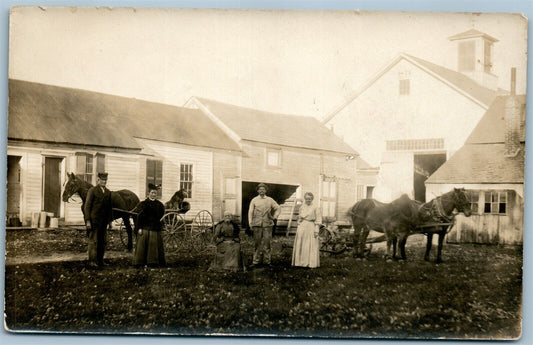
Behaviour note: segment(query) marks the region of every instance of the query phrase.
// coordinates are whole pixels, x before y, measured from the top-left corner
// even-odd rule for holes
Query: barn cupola
[[[492,73],[493,59],[493,44],[499,41],[497,39],[475,29],[471,29],[465,32],[449,37],[448,40],[457,42],[457,71],[466,75],[480,84],[490,89],[496,90],[498,82],[497,77]]]

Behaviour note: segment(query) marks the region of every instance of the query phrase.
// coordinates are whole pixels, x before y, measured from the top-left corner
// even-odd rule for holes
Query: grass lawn
[[[408,240],[407,262],[386,262],[381,257],[381,248],[373,250],[371,259],[357,262],[349,252],[336,256],[324,254],[321,258],[321,267],[317,269],[291,268],[290,263],[291,250],[282,248],[283,238],[277,238],[273,247],[273,266],[240,273],[223,274],[207,272],[212,257],[211,253],[192,255],[181,254],[168,257],[169,268],[159,269],[134,269],[127,258],[114,259],[103,271],[87,270],[83,262],[12,265],[6,266],[5,301],[6,324],[12,330],[79,332],[152,332],[174,334],[269,334],[294,336],[435,338],[442,337],[458,339],[487,339],[518,338],[521,332],[522,268],[522,247],[485,246],[472,244],[444,245],[443,264],[426,263],[422,258],[425,246],[421,240]],[[246,257],[250,258],[252,245],[248,241],[243,246]],[[7,249],[13,249],[8,235]]]

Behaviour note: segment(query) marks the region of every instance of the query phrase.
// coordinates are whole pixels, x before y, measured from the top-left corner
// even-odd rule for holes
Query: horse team
[[[411,199],[405,194],[390,203],[383,203],[373,199],[363,199],[350,208],[348,212],[354,230],[353,241],[355,258],[364,258],[368,235],[371,230],[383,233],[387,243],[387,251],[386,258],[396,259],[397,246],[400,251],[401,259],[406,259],[405,248],[408,236],[419,233],[427,234],[427,244],[424,259],[428,261],[434,234],[438,234],[438,250],[436,262],[442,262],[441,254],[444,238],[455,216],[454,211],[461,212],[467,217],[471,215],[471,205],[465,188],[455,189],[438,197],[424,204]],[[93,185],[71,173],[68,177],[63,194],[63,201],[67,202],[74,194],[78,194],[82,200],[82,212],[88,189]],[[112,191],[111,200],[113,209],[132,210],[139,202],[139,198],[132,192],[128,190]],[[127,249],[132,250],[132,231],[128,214],[114,211],[112,220],[122,218],[127,230],[128,238]],[[179,204],[179,207],[171,207],[182,209],[184,196],[181,191],[177,191],[168,203]],[[391,247],[394,252],[390,255]]]
[[[428,261],[431,248],[433,235],[438,233],[438,250],[436,262],[442,262],[441,253],[445,235],[453,222],[455,216],[454,211],[461,212],[468,218],[471,214],[471,204],[467,193],[464,188],[454,189],[424,204],[411,199],[405,194],[390,203],[382,203],[373,199],[364,199],[358,202],[348,211],[354,230],[354,257],[363,258],[368,235],[371,230],[384,233],[387,244],[387,251],[386,258],[396,259],[396,249],[398,244],[402,259],[406,260],[405,247],[408,236],[418,233],[423,233],[427,235],[427,244],[424,259]],[[393,249],[392,257],[390,253],[391,245]]]

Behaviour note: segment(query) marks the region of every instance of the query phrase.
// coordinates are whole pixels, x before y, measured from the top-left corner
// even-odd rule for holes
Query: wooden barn
[[[82,223],[80,203],[65,203],[61,201],[62,186],[65,182],[67,172],[74,172],[93,185],[98,172],[106,170],[109,174],[108,186],[111,190],[130,189],[142,199],[145,195],[147,183],[162,184],[161,200],[166,201],[179,189],[187,189],[191,206],[190,217],[203,208],[217,215],[221,214],[220,204],[215,201],[220,193],[219,179],[212,176],[222,169],[214,167],[214,162],[224,161],[233,175],[238,175],[237,162],[240,156],[240,148],[214,123],[200,111],[83,90],[41,84],[17,80],[9,80],[9,97],[7,211],[8,224],[29,226],[34,212],[46,211],[68,224]]]
[[[466,242],[500,244],[523,244],[525,143],[525,115],[526,97],[510,95],[497,97],[467,140],[464,146],[433,174],[426,182],[427,198],[431,199],[456,187],[464,187],[470,192],[473,214],[468,218],[460,214],[456,217],[457,223],[447,237],[447,242]]]
[[[323,123],[359,152],[364,160],[372,167],[379,168],[375,188],[371,188],[372,196],[383,201],[390,201],[405,193],[420,201],[425,201],[425,180],[465,143],[466,139],[487,110],[497,94],[497,78],[492,72],[492,51],[499,40],[476,30],[470,30],[448,38],[449,42],[457,46],[457,58],[443,66],[406,53],[400,53],[358,88],[348,100],[323,118]],[[365,187],[360,187],[361,193],[366,192]]]
[[[356,201],[356,181],[357,153],[317,120],[311,117],[276,114],[193,97],[184,108],[90,91],[10,79],[9,86],[8,174],[8,224],[29,226],[35,213],[46,211],[66,224],[82,224],[81,201],[65,203],[61,199],[62,187],[66,180],[66,172],[73,172],[94,185],[98,171],[109,172],[108,186],[111,190],[130,189],[142,199],[145,195],[147,183],[162,184],[161,200],[166,201],[179,189],[187,190],[191,209],[185,218],[192,217],[201,210],[209,210],[217,222],[226,210],[241,216],[245,225],[249,201],[255,196],[255,186],[262,181],[270,186],[269,194],[284,206],[286,221],[291,217],[295,200],[308,191],[312,192],[322,207],[327,221],[347,221],[345,211]]]
[[[282,227],[287,225],[295,200],[303,198],[304,192],[312,192],[315,196],[315,202],[319,203],[326,221],[347,223],[346,210],[356,202],[356,183],[357,152],[348,145],[313,117],[279,114],[236,106],[206,99],[193,97],[184,106],[200,109],[222,128],[226,134],[239,144],[242,151],[240,166],[240,175],[234,180],[225,180],[231,184],[230,190],[235,191],[238,200],[236,213],[241,215],[244,224],[247,224],[247,214],[249,202],[256,194],[255,187],[260,181],[269,185],[269,195],[282,205],[283,212],[278,225]]]

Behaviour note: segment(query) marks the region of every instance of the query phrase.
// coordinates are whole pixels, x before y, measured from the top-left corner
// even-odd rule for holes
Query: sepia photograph
[[[9,13],[9,36],[6,181],[4,328],[8,333],[271,337],[290,338],[428,340],[517,340],[523,335],[523,269],[528,18],[521,13],[364,11],[360,10],[193,9],[179,8],[14,6]]]

